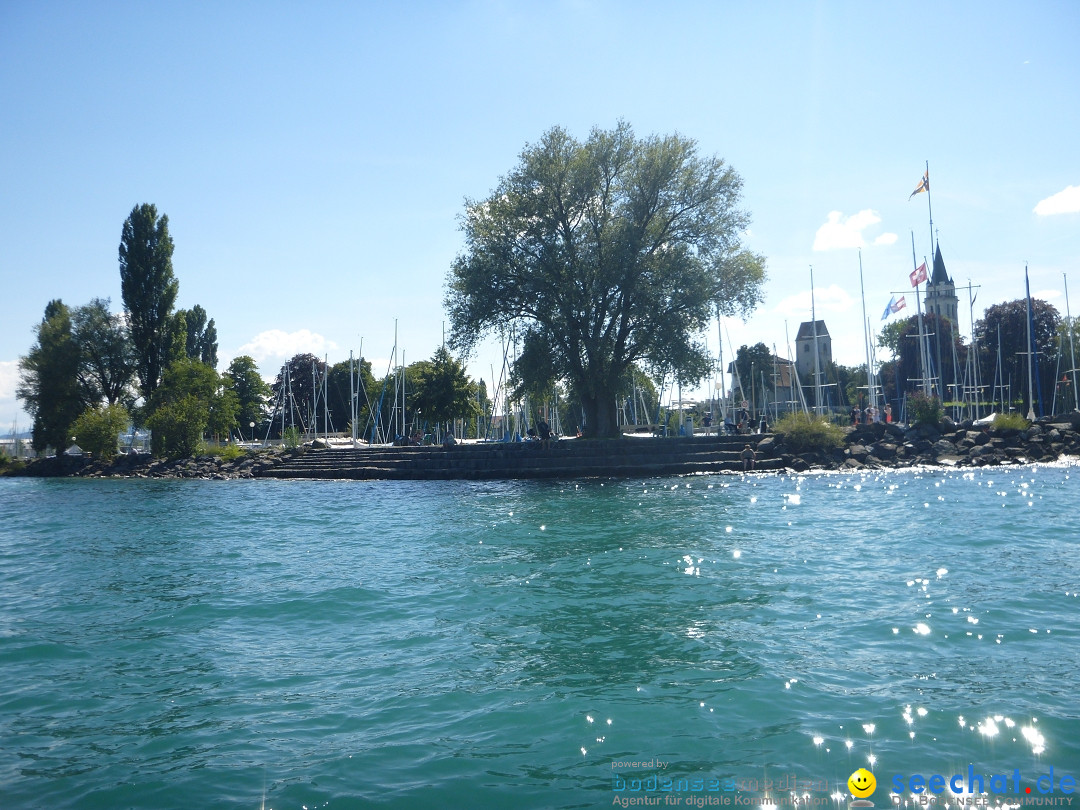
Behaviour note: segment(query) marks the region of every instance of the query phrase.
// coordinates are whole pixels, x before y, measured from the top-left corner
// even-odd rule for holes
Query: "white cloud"
[[[260,365],[266,361],[277,358],[285,360],[299,353],[309,353],[319,356],[338,349],[337,344],[316,333],[303,329],[290,333],[275,329],[262,332],[236,350],[236,356],[249,355]]]
[[[887,232],[880,235],[874,239],[873,244],[876,246],[886,246],[894,244],[898,238],[897,234],[888,232]]]
[[[17,400],[15,392],[18,382],[18,361],[0,361],[0,435],[9,436],[13,426],[17,425],[20,432],[24,432],[29,428],[30,422],[29,416],[22,410],[21,403]]]
[[[1063,190],[1051,196],[1040,201],[1034,208],[1034,213],[1040,216],[1047,216],[1072,213],[1080,213],[1080,186],[1069,185]]]
[[[14,399],[15,395],[15,391],[18,381],[18,361],[0,361],[0,399]]]
[[[819,321],[825,313],[840,313],[848,311],[853,305],[853,298],[843,289],[834,283],[824,288],[815,289],[813,298],[814,310]],[[811,290],[806,290],[786,297],[776,307],[774,311],[788,317],[809,319],[812,311]]]
[[[845,218],[841,211],[833,211],[828,214],[826,223],[817,230],[812,250],[823,251],[864,247],[866,244],[861,231],[882,221],[876,212],[870,209],[866,209]]]

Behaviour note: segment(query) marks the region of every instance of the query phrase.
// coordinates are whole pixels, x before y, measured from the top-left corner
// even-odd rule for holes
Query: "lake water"
[[[985,775],[1018,775],[1019,804],[1041,796],[1039,777],[1054,772],[1054,796],[1070,796],[1067,777],[1080,778],[1080,528],[1077,466],[790,476],[704,476],[625,481],[515,482],[136,481],[0,479],[0,807],[99,808],[575,808],[619,806],[735,806],[747,797],[787,805],[793,785],[806,805],[847,805],[847,776],[865,766],[877,776],[876,807],[889,807],[894,777],[907,789],[911,775]]]

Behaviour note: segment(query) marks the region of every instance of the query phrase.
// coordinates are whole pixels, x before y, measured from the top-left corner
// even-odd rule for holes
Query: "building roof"
[[[941,254],[939,245],[936,246],[933,264],[933,270],[930,282],[931,286],[944,283],[951,283],[951,279],[948,276]]]
[[[823,320],[817,320],[816,322],[810,321],[801,323],[795,341],[810,340],[814,339],[815,322],[816,324],[816,331],[818,339],[831,337]]]

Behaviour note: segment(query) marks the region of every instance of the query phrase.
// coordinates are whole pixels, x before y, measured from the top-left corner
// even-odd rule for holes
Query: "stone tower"
[[[935,250],[932,275],[926,287],[924,302],[925,310],[928,314],[934,314],[941,318],[950,320],[954,331],[958,324],[958,299],[955,293],[955,285],[948,275],[938,245]]]
[[[814,368],[814,358],[813,351],[815,324],[818,346],[819,363],[822,374],[822,383],[824,383],[826,366],[832,361],[831,342],[831,337],[823,319],[815,322],[801,322],[795,341],[796,361],[796,368],[802,385],[811,387],[816,383],[813,376]]]

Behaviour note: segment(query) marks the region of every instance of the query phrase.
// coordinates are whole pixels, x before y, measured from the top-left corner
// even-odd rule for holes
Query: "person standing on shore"
[[[756,459],[756,453],[748,442],[741,453],[741,457],[743,462],[743,471],[750,471],[754,470]]]

